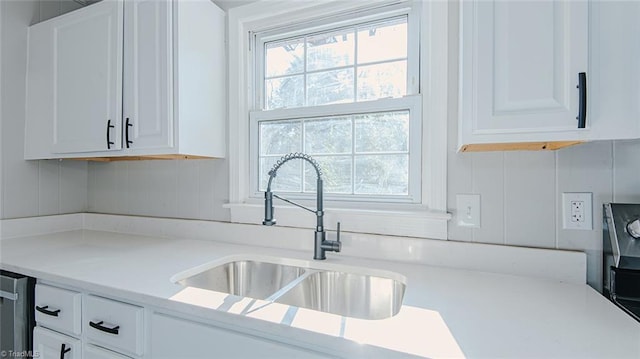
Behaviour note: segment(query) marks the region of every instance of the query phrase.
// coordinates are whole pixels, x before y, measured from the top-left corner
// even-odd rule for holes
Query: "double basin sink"
[[[173,282],[186,287],[192,287],[226,293],[237,296],[246,297],[355,318],[372,320],[389,318],[397,314],[401,308],[407,280],[397,273],[377,271],[373,274],[367,274],[357,268],[323,269],[313,268],[304,264],[283,264],[281,260],[262,259],[237,259],[204,266],[174,276]]]

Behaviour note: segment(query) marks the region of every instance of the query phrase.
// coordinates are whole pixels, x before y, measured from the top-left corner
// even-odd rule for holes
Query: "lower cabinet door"
[[[42,359],[78,359],[82,358],[81,344],[80,340],[40,327],[34,327],[33,345],[34,357]]]
[[[83,348],[83,359],[129,359],[131,358],[123,355],[112,351],[88,344],[85,344]]]
[[[219,328],[155,313],[152,317],[151,332],[151,357],[155,359],[172,358],[190,359],[201,358],[301,358],[326,358],[330,357],[317,352],[305,350],[301,348]]]

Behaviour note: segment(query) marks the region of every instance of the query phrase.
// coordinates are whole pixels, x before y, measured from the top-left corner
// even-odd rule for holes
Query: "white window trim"
[[[422,114],[424,118],[422,128],[422,205],[385,205],[385,210],[373,210],[368,206],[344,208],[333,208],[328,202],[325,206],[327,228],[332,228],[335,221],[341,221],[344,231],[375,233],[437,239],[447,239],[447,223],[451,216],[446,211],[447,136],[448,96],[448,41],[449,11],[447,2],[421,2],[421,74]],[[252,61],[250,32],[299,22],[314,14],[324,14],[328,16],[370,8],[373,4],[382,6],[399,3],[400,1],[379,0],[359,1],[328,0],[323,2],[283,1],[274,2],[262,1],[231,9],[228,14],[229,114],[229,155],[230,185],[229,202],[225,207],[231,209],[231,222],[260,224],[263,220],[264,208],[260,201],[251,200],[249,170],[250,162],[250,128],[249,113],[254,103],[253,61]],[[306,215],[297,208],[282,204],[276,204],[276,215],[279,225],[309,228],[313,228],[315,217]]]

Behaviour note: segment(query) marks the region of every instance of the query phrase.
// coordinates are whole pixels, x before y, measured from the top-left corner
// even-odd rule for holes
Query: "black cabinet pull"
[[[126,125],[125,134],[126,148],[128,148],[131,146],[129,145],[133,143],[134,142],[129,140],[129,128],[133,126],[134,125],[130,123],[130,119],[128,118],[126,118]]]
[[[578,115],[576,118],[578,121],[578,128],[586,128],[587,100],[587,88],[586,73],[581,71],[578,75],[578,83],[577,87],[579,90],[579,109]]]
[[[101,331],[112,334],[117,335],[119,334],[119,326],[114,326],[116,327],[111,328],[104,326],[103,327],[104,321],[100,321],[96,323],[97,322],[90,321],[89,324],[92,327]]]
[[[60,357],[60,359],[64,359],[64,355],[68,352],[71,351],[71,347],[66,348],[66,344],[63,343],[61,346]]]
[[[107,143],[107,149],[110,149],[114,142],[110,141],[110,129],[115,127],[115,126],[111,124],[111,120],[109,118],[107,125],[106,137]]]
[[[58,316],[61,311],[60,309],[52,310],[47,309],[49,308],[48,306],[40,307],[41,306],[36,306],[36,310],[44,314],[51,316],[58,317]]]

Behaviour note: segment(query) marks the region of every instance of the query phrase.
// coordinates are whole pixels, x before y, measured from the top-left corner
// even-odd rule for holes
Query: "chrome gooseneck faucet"
[[[274,218],[273,197],[277,198],[296,206],[316,214],[317,221],[314,239],[314,260],[322,260],[326,259],[325,251],[329,251],[340,252],[341,248],[340,235],[340,222],[337,223],[337,241],[327,240],[323,222],[324,211],[323,210],[323,183],[321,170],[317,162],[309,155],[302,153],[293,153],[282,156],[268,173],[270,175],[265,195],[265,217],[262,225],[271,226],[277,224]],[[285,163],[294,159],[300,159],[306,161],[312,165],[316,172],[317,178],[317,202],[315,211],[306,207],[272,193],[271,188],[272,181],[276,176],[278,169]]]

